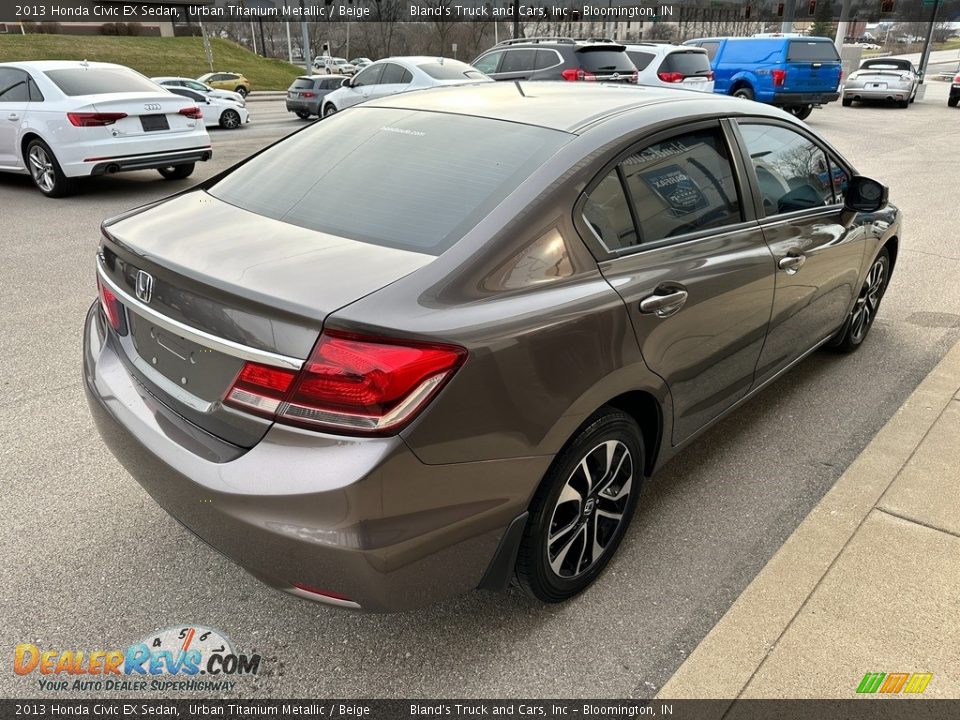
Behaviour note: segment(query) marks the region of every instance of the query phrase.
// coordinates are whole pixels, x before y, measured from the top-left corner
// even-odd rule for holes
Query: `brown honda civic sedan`
[[[160,505],[199,537],[275,588],[334,605],[380,611],[408,609],[475,588],[502,588],[514,579],[546,603],[567,600],[593,582],[613,556],[636,508],[641,483],[696,435],[822,345],[850,352],[861,345],[874,320],[897,257],[901,220],[883,185],[864,176],[807,125],[765,105],[680,90],[559,83],[492,83],[400,95],[364,104],[307,127],[197,187],[105,222],[97,262],[99,297],[87,316],[84,337],[85,387],[100,433],[119,460]]]

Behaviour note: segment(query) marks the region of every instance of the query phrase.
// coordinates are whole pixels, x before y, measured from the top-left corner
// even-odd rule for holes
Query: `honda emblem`
[[[152,298],[154,283],[154,279],[152,275],[142,270],[137,272],[135,290],[136,297],[144,303],[149,303]]]

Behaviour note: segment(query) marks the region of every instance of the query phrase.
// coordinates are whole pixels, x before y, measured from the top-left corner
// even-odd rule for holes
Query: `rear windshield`
[[[299,78],[294,81],[290,89],[313,89],[315,81],[311,78]]]
[[[660,67],[660,72],[679,72],[686,76],[707,75],[710,71],[710,63],[706,52],[702,51],[677,51],[669,54],[665,57]]]
[[[140,92],[159,92],[156,84],[135,72],[124,68],[85,68],[80,67],[45,71],[46,76],[67,96],[79,96],[104,93]]]
[[[910,61],[884,60],[868,60],[861,65],[861,69],[871,69],[894,70],[906,71],[912,69]]]
[[[484,79],[484,75],[471,66],[462,62],[448,60],[442,63],[427,63],[419,65],[419,69],[434,79],[443,80]]]
[[[612,72],[624,72],[631,73],[636,69],[625,51],[586,48],[578,51],[577,55],[581,68],[586,71],[595,73]]]
[[[832,43],[828,42],[790,41],[788,47],[787,62],[802,61],[828,61],[832,62],[840,59],[835,47]]]
[[[523,182],[538,167],[572,136],[558,131],[478,117],[389,108],[361,107],[333,116],[281,142],[234,170],[208,190],[214,197],[262,215],[313,230],[374,244],[438,255],[450,247]]]

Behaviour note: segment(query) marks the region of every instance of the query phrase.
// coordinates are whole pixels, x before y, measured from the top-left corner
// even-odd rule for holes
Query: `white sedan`
[[[410,56],[389,58],[372,63],[351,79],[345,79],[342,86],[325,97],[321,116],[326,117],[364,101],[399,93],[433,87],[484,82],[493,82],[493,80],[470,65],[460,61],[441,57]]]
[[[170,92],[193,101],[199,105],[203,111],[204,124],[208,127],[219,127],[225,129],[235,129],[249,122],[249,113],[245,106],[228,99],[209,95],[206,96],[192,90],[182,87],[167,87],[166,89]]]
[[[0,63],[0,163],[0,171],[29,174],[40,191],[51,198],[67,195],[75,188],[76,178],[132,170],[157,169],[165,179],[182,179],[192,174],[196,162],[211,159],[212,149],[199,104],[162,90],[146,77],[126,67],[113,64],[82,61],[35,61]]]
[[[191,78],[172,76],[150,78],[155,82],[160,85],[167,87],[181,87],[189,89],[208,97],[218,97],[230,100],[245,106],[245,101],[244,96],[239,93],[227,90],[216,89],[207,84]]]

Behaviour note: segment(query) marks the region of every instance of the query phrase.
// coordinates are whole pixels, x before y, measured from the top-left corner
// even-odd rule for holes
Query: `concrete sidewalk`
[[[869,444],[662,689],[658,698],[853,698],[865,673],[934,673],[922,698],[960,698],[960,343],[952,349]]]

